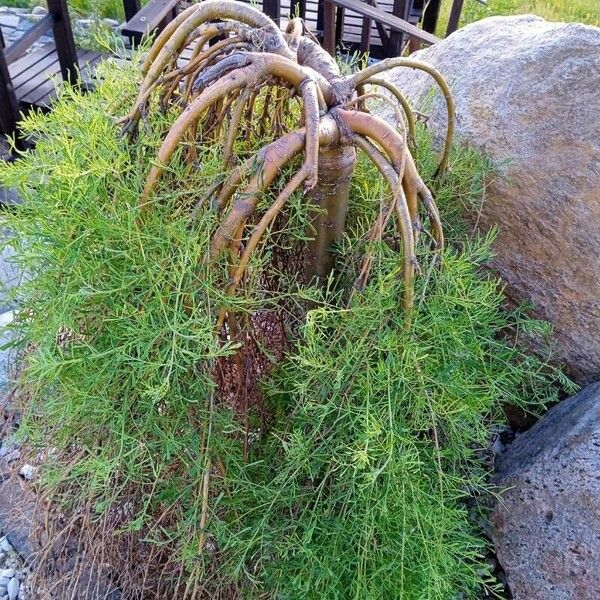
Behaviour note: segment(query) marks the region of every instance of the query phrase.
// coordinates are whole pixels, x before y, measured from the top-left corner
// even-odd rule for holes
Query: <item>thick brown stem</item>
[[[253,213],[261,193],[268,189],[270,185],[283,166],[289,162],[295,155],[299,153],[304,145],[306,135],[302,132],[295,132],[284,137],[269,145],[264,153],[264,160],[257,165],[260,172],[254,175],[245,189],[234,202],[232,207],[215,234],[211,243],[210,260],[215,259],[219,254],[231,241],[240,224],[249,218]]]
[[[351,179],[356,161],[356,153],[353,147],[338,145],[321,148],[319,152],[318,167],[319,176],[316,184],[308,196],[313,207],[311,213],[307,235],[312,238],[308,243],[305,271],[306,282],[310,281],[316,277],[322,278],[327,277],[333,266],[333,258],[332,249],[335,243],[339,241],[344,234]]]
[[[234,294],[245,272],[251,257],[266,231],[283,208],[286,202],[301,185],[308,174],[301,170],[290,180],[263,216],[254,229],[245,247],[239,262],[232,274],[231,278],[231,282],[226,293],[230,296]],[[220,330],[225,318],[225,311],[223,308],[219,314],[216,329]]]

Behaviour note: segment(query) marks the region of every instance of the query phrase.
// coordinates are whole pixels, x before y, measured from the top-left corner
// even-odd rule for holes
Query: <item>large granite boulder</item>
[[[503,490],[492,517],[493,529],[492,535],[496,548],[498,559],[504,570],[515,600],[595,600],[600,597],[600,383],[591,385],[578,394],[553,408],[533,427],[514,441],[501,459],[497,468],[496,482]]]
[[[501,173],[491,181],[479,223],[484,228],[498,223],[500,231],[495,248],[497,255],[493,265],[508,284],[507,292],[516,300],[533,302],[540,316],[554,324],[556,339],[555,358],[565,364],[572,375],[581,382],[600,378],[600,28],[578,24],[550,23],[536,16],[492,17],[463,28],[435,46],[412,55],[438,68],[452,87],[457,110],[457,134],[486,153],[497,163]],[[424,104],[433,128],[442,128],[446,122],[445,106],[440,94],[431,95],[432,81],[427,75],[408,69],[395,69],[390,76],[419,108]]]

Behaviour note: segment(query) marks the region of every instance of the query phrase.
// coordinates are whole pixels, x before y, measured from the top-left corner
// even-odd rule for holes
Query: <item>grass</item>
[[[123,4],[121,0],[69,0],[68,5],[70,13],[80,17],[97,16],[95,17],[117,19],[121,21],[124,20],[124,15]],[[23,8],[31,8],[38,5],[46,7],[45,0],[2,0],[1,4],[5,6]],[[146,1],[142,0],[142,6]]]
[[[500,15],[504,16],[526,14],[534,14],[542,17],[549,21],[580,22],[591,25],[600,26],[600,3],[590,0],[488,0],[486,6],[474,0],[465,0],[460,22],[460,27],[487,17]],[[446,30],[449,15],[453,0],[443,0],[437,34],[443,36]]]
[[[307,207],[302,195],[296,195],[263,250],[253,260],[245,292],[232,301],[240,314],[268,319],[283,317],[293,338],[285,357],[272,357],[272,348],[257,347],[274,366],[260,381],[263,401],[240,413],[225,402],[214,375],[230,365],[236,346],[215,337],[214,323],[228,275],[225,265],[209,269],[204,260],[216,219],[209,209],[190,222],[188,209],[221,171],[221,158],[208,148],[192,166],[173,160],[141,227],[137,202],[149,164],[174,115],[161,113],[154,102],[135,142],[125,142],[115,121],[133,102],[139,77],[135,64],[121,68],[109,62],[102,64],[97,90],[83,95],[66,88],[51,114],[28,116],[22,127],[37,140],[37,148],[12,165],[0,165],[0,182],[18,188],[25,202],[3,217],[15,263],[29,276],[13,293],[22,307],[12,328],[26,361],[21,383],[27,389],[20,432],[34,456],[46,455],[39,484],[51,508],[50,537],[57,548],[62,535],[76,535],[90,566],[104,570],[123,588],[123,598],[183,598],[185,590],[199,597],[438,600],[478,598],[482,588],[497,589],[484,559],[487,544],[479,529],[472,502],[488,493],[485,453],[491,429],[500,422],[505,401],[537,412],[556,399],[563,376],[520,348],[520,333],[546,329],[520,312],[505,312],[499,284],[480,270],[490,251],[491,238],[471,239],[457,207],[479,203],[489,164],[473,150],[454,148],[451,173],[436,190],[451,243],[438,270],[423,235],[419,253],[423,271],[416,288],[418,303],[409,327],[402,310],[401,255],[393,239],[374,248],[375,261],[371,283],[348,304],[348,290],[364,253],[363,235],[383,201],[383,184],[372,167],[362,158],[353,177],[347,239],[339,248],[338,270],[323,289],[301,285],[285,266],[306,233]],[[427,131],[420,129],[419,167],[429,181],[437,162]],[[54,567],[56,556],[37,562],[38,574]]]
[[[489,16],[500,15],[535,14],[551,21],[581,22],[600,27],[600,4],[592,0],[488,0],[486,7],[475,0],[466,0],[464,6],[460,24],[462,26]],[[69,8],[78,15],[94,15],[122,20],[124,16],[121,0],[69,0]],[[446,28],[452,0],[442,0],[442,6],[438,31],[438,35],[443,35]],[[2,0],[2,4],[8,6],[26,7],[41,3],[36,0]]]

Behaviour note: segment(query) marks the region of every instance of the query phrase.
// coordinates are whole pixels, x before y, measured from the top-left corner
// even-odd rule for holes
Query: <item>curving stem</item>
[[[370,79],[375,75],[399,67],[405,67],[423,71],[429,74],[435,81],[441,90],[445,100],[447,109],[447,129],[443,152],[436,174],[443,174],[447,169],[449,157],[455,126],[455,109],[454,104],[450,90],[445,80],[439,71],[426,63],[414,59],[401,57],[396,57],[383,60],[360,71],[346,78],[349,84],[355,88]]]

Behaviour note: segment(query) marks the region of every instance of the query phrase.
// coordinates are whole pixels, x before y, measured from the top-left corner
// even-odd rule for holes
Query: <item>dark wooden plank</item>
[[[78,80],[78,70],[77,55],[66,0],[47,0],[48,9],[54,20],[53,27],[54,40],[55,42],[63,80],[68,81],[72,84],[76,84]]]
[[[452,33],[457,30],[463,6],[464,0],[454,0],[452,5],[447,28],[446,33],[446,37]]]
[[[370,47],[371,38],[372,20],[366,17],[363,17],[361,32],[360,50],[365,53],[369,51]],[[371,5],[376,5],[376,0],[366,0],[367,3]]]
[[[46,79],[49,73],[55,74],[60,72],[60,63],[59,65],[57,54],[54,52],[38,62],[31,65],[31,67],[13,79],[13,84],[18,97],[22,95],[21,88],[29,82],[37,78]]]
[[[55,73],[60,72],[60,69],[55,66],[58,62],[58,57],[55,50],[50,53],[42,53],[38,56],[33,53],[24,57],[14,65],[18,65],[23,61],[27,68],[23,70],[17,75],[11,74],[15,90],[18,96],[20,95],[18,91],[23,84],[37,76],[48,71]]]
[[[18,40],[10,45],[5,51],[5,55],[6,61],[9,65],[14,62],[19,58],[47,31],[52,27],[53,21],[53,17],[48,13],[35,25],[31,28]]]
[[[425,7],[423,16],[422,21],[422,26],[424,30],[434,34],[437,28],[439,17],[441,5],[441,0],[430,0]]]
[[[52,80],[44,79],[38,85],[35,81],[29,82],[36,87],[32,89],[27,85],[23,88],[24,94],[19,100],[23,106],[33,106],[43,108],[49,108],[51,101],[55,95],[55,84]],[[49,99],[48,103],[45,99]]]
[[[359,0],[326,0],[326,5],[331,4],[342,7],[372,19],[388,26],[391,30],[400,31],[409,35],[427,44],[434,44],[440,41],[439,38],[402,19],[371,6]]]
[[[51,76],[57,76],[61,73],[56,62],[53,73],[51,69],[38,75],[23,86],[20,101],[26,104],[33,106],[50,107],[51,103],[56,98],[56,85]],[[77,49],[78,60],[81,70],[81,76],[84,81],[91,81],[93,77],[93,65],[106,56],[94,51]]]
[[[140,11],[141,7],[139,0],[123,0],[123,5],[125,17],[126,21],[133,19],[136,14]]]
[[[128,21],[121,30],[122,34],[137,42],[158,29],[160,25],[168,16],[178,4],[179,0],[151,0],[135,14],[133,18]]]
[[[13,80],[31,66],[31,64],[35,63],[49,55],[55,53],[56,49],[54,43],[50,43],[26,55],[14,63],[9,66],[10,73]]]
[[[7,63],[5,58],[3,49],[0,47],[0,126],[3,133],[11,135],[17,132],[17,124],[19,117],[19,112],[17,98],[11,80]]]
[[[344,30],[345,18],[345,10],[342,6],[337,8],[335,33],[336,45],[341,43]]]
[[[335,5],[332,0],[324,0],[323,11],[323,45],[326,51],[333,55],[335,54],[336,48],[336,25],[335,21],[336,17],[336,10]]]
[[[272,19],[277,25],[281,25],[281,5],[280,0],[263,0],[263,9],[264,13]]]
[[[389,44],[385,49],[387,56],[400,56],[402,52],[406,39],[404,32],[396,30],[392,30],[390,33],[390,37]],[[412,6],[412,0],[395,0],[392,11],[392,15],[408,22],[408,20]]]

